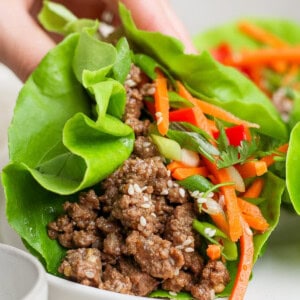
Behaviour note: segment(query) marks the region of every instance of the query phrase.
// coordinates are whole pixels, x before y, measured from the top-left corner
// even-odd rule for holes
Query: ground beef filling
[[[204,261],[198,251],[201,245],[200,236],[192,229],[192,222],[199,214],[187,191],[173,181],[155,146],[147,136],[150,120],[140,120],[144,96],[154,95],[155,90],[136,66],[132,66],[131,71],[126,80],[127,102],[124,121],[134,129],[136,137],[134,150],[130,158],[125,161],[122,166],[101,183],[101,191],[97,194],[93,189],[81,193],[77,203],[66,202],[63,207],[65,212],[53,222],[48,224],[48,234],[51,239],[57,239],[62,246],[69,249],[58,271],[69,279],[83,284],[121,293],[144,296],[159,288],[174,292],[189,291],[195,299],[213,299],[215,294],[221,292],[229,281],[229,274],[224,264],[220,261]]]

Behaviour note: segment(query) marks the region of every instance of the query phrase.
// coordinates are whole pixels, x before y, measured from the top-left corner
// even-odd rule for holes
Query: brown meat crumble
[[[204,261],[198,250],[201,245],[200,235],[193,230],[192,222],[199,214],[187,191],[174,182],[155,146],[147,136],[150,120],[140,120],[144,96],[153,94],[155,90],[154,86],[146,80],[138,67],[133,65],[125,83],[127,94],[127,104],[124,116],[124,122],[133,127],[136,137],[134,150],[130,158],[124,162],[122,166],[101,183],[102,192],[100,196],[92,189],[80,194],[78,203],[65,202],[64,207],[65,214],[48,224],[48,234],[51,239],[57,239],[62,246],[69,249],[58,271],[69,279],[82,284],[116,292],[141,296],[146,296],[159,287],[171,292],[189,291],[195,299],[213,299],[215,294],[221,292],[229,281],[229,274],[224,264],[220,261]]]

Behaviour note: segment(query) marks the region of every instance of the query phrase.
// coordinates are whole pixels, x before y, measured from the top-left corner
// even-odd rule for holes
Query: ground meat
[[[133,153],[138,157],[143,158],[148,158],[160,155],[156,147],[148,137],[140,136],[138,136],[135,141]]]
[[[59,268],[59,272],[65,275],[65,277],[78,282],[85,285],[97,287],[100,283],[102,270],[101,263],[100,250],[93,248],[84,249],[86,248],[82,248],[80,249],[72,250],[68,250],[65,258]]]
[[[163,289],[168,291],[179,292],[183,290],[186,291],[190,291],[192,284],[192,278],[191,274],[188,273],[183,271],[180,271],[178,275],[177,275],[172,278],[166,280],[162,283],[162,287]]]
[[[99,229],[101,233],[107,234],[111,233],[115,233],[119,231],[120,231],[120,225],[115,221],[117,220],[109,220],[105,218],[102,216],[100,216],[100,217],[96,219],[96,225],[98,229]]]
[[[50,238],[59,240],[60,244],[67,248],[76,248],[89,247],[93,244],[97,242],[98,238],[96,231],[96,227],[95,223],[97,216],[97,210],[99,207],[99,200],[94,191],[92,190],[86,193],[81,193],[79,197],[79,203],[74,203],[68,202],[64,203],[63,207],[66,215],[61,216],[55,221],[48,224],[48,234]]]
[[[145,272],[156,278],[168,279],[173,277],[177,274],[184,263],[183,255],[182,255],[181,251],[172,246],[171,242],[163,239],[159,236],[154,234],[146,238],[137,231],[133,231],[126,239],[126,243],[129,250],[129,253],[133,255],[135,260],[144,272]]]
[[[122,274],[126,274],[129,277],[132,284],[132,293],[135,295],[141,296],[145,296],[147,295],[157,287],[159,283],[159,281],[155,279],[145,272],[142,271],[136,263],[132,260],[124,258],[120,260],[120,269]]]
[[[124,244],[123,237],[120,233],[118,233],[112,232],[107,235],[103,242],[103,252],[104,252],[113,256],[120,256],[121,254],[121,250]]]
[[[148,120],[139,120],[135,118],[125,119],[125,124],[126,124],[131,127],[132,127],[136,136],[145,135],[148,133],[148,129],[150,124],[150,121]]]
[[[214,290],[217,294],[223,291],[225,287],[228,283],[230,279],[229,273],[225,266],[221,261],[216,260],[212,261],[211,259],[206,265],[203,270],[202,275],[202,280],[204,280],[208,281],[210,285]]]
[[[121,273],[115,268],[110,265],[107,265],[104,272],[103,273],[103,281],[99,286],[99,288],[125,294],[131,294],[132,284],[129,277]]]
[[[192,295],[195,299],[204,300],[212,300],[215,298],[215,294],[214,291],[209,284],[209,282],[202,282],[201,284],[197,284],[192,286],[190,291]]]

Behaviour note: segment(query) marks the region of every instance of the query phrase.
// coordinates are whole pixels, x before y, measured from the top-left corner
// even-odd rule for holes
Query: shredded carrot
[[[220,245],[214,244],[209,244],[206,250],[206,253],[208,257],[212,260],[216,260],[220,258],[221,256],[221,249]]]
[[[246,163],[235,165],[236,168],[240,174],[244,179],[257,176],[260,176],[264,174],[268,171],[267,164],[265,161],[259,160],[252,160],[248,161],[244,162]]]
[[[172,172],[173,171],[177,168],[183,168],[188,167],[187,165],[182,162],[178,161],[173,161],[166,166],[168,170]]]
[[[169,126],[169,100],[167,84],[167,80],[162,73],[158,70],[155,72],[157,73],[157,77],[154,82],[155,82],[155,87],[156,87],[154,96],[155,104],[155,115],[156,117],[158,130],[161,135],[165,135],[167,133]]]
[[[272,47],[277,48],[283,47],[287,45],[288,44],[276,36],[260,27],[252,23],[245,21],[243,21],[238,24],[239,29],[244,33],[250,37],[256,40]]]
[[[300,46],[289,46],[287,47],[278,49],[270,48],[264,48],[260,49],[234,56],[229,63],[231,66],[240,67],[245,66],[260,65],[271,64],[278,61],[282,61],[295,64],[300,64]]]
[[[269,224],[268,223],[262,214],[259,208],[259,207],[240,198],[238,198],[238,204],[245,220],[248,224],[251,227],[255,229],[263,232],[269,228]]]
[[[233,124],[239,125],[243,125],[246,127],[259,128],[258,124],[253,123],[240,119],[231,113],[227,111],[222,108],[210,103],[204,101],[199,99],[194,98],[194,104],[198,106],[203,112],[204,113],[222,120]]]
[[[238,240],[242,233],[242,226],[240,220],[240,211],[238,205],[237,198],[234,185],[221,186],[220,189],[225,199],[226,213],[229,227],[228,230],[228,234],[230,238],[234,242]],[[208,160],[204,158],[203,160],[205,163],[209,171],[217,179],[218,183],[230,182],[231,179],[226,168],[218,169],[216,165]]]
[[[193,97],[184,86],[181,82],[177,81],[178,92],[180,96],[181,96],[192,103],[195,106],[191,109],[193,110],[196,117],[197,122],[197,126],[205,131],[211,135],[211,128],[206,117],[200,108],[196,105],[196,101]]]
[[[240,240],[240,256],[237,273],[232,291],[229,300],[240,300],[244,299],[244,295],[245,295],[249,280],[252,271],[254,251],[253,235],[251,230],[245,220],[241,216],[241,220],[243,231]]]
[[[172,177],[178,180],[182,180],[190,176],[195,175],[200,175],[206,177],[208,176],[208,173],[206,167],[180,167],[173,170],[172,175]]]
[[[246,190],[243,194],[242,197],[247,198],[255,198],[259,197],[264,186],[264,179],[262,178],[256,178]]]
[[[225,213],[221,212],[220,213],[214,214],[210,214],[210,216],[216,226],[228,236],[229,236],[229,228],[228,221],[227,221]]]
[[[288,143],[284,144],[277,148],[275,153],[273,153],[269,155],[263,157],[259,160],[265,162],[268,167],[274,163],[275,161],[274,157],[278,156],[278,154],[276,152],[281,152],[283,154],[287,152],[288,148]]]

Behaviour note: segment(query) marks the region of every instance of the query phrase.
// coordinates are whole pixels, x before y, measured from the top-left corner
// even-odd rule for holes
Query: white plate
[[[299,299],[300,265],[300,217],[282,211],[280,223],[270,240],[266,253],[256,264],[253,272],[254,276],[249,285],[245,300],[268,300]],[[264,16],[287,17],[296,20],[300,20],[299,2],[295,0],[278,1],[258,0],[247,1],[233,0],[224,1],[220,0],[201,1],[197,0],[182,1],[178,0],[171,0],[176,10],[187,26],[190,32],[194,34],[213,25],[222,23],[241,16]],[[8,162],[7,141],[7,130],[12,114],[14,103],[21,85],[14,75],[4,67],[0,65],[0,169]],[[87,300],[116,299],[132,299],[134,297],[106,292],[76,284],[48,275],[49,291],[49,300],[78,300],[83,299]],[[0,185],[0,241],[20,248],[24,248],[19,238],[7,224],[4,214],[4,203],[3,190]]]

